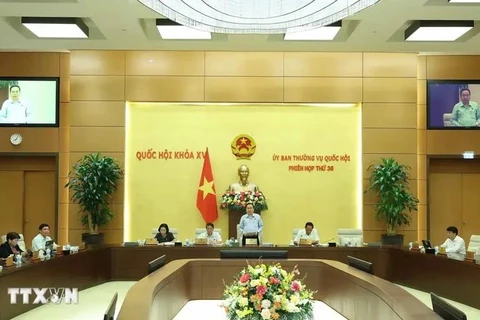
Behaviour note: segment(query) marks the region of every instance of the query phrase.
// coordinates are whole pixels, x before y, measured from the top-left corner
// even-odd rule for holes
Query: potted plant
[[[365,192],[372,190],[377,194],[377,202],[375,206],[376,219],[385,221],[387,228],[387,233],[382,235],[382,245],[399,246],[403,246],[403,235],[397,234],[396,228],[403,225],[410,225],[411,219],[409,213],[413,211],[418,211],[418,204],[419,200],[410,193],[408,186],[409,171],[410,167],[400,164],[392,158],[381,158],[380,164],[371,165],[368,170],[372,170],[369,180],[369,187]]]
[[[123,177],[124,173],[114,158],[100,155],[96,153],[86,155],[75,164],[72,171],[69,174],[69,182],[64,186],[70,189],[72,201],[79,204],[82,215],[81,220],[82,225],[88,227],[89,233],[82,233],[82,241],[86,244],[95,245],[103,243],[103,234],[99,233],[98,228],[107,224],[113,219],[114,214],[109,207],[109,200],[117,189],[118,182]]]

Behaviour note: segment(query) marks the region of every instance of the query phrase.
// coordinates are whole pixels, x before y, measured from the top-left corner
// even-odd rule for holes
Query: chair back
[[[472,235],[470,239],[470,240],[467,251],[470,251],[475,252],[480,249],[480,235]]]
[[[18,241],[18,245],[23,252],[26,252],[27,249],[26,248],[24,237],[24,235],[23,234],[19,234],[20,236],[20,240]],[[2,235],[1,238],[1,242],[2,244],[6,242],[6,235]]]
[[[195,231],[195,239],[199,237],[202,233],[206,232],[206,229],[204,228],[196,228]],[[215,227],[214,232],[218,232],[220,235],[221,237],[222,235],[221,228],[216,228]]]
[[[344,246],[349,244],[350,242],[352,246],[363,246],[363,230],[361,229],[355,229],[343,228],[337,230],[338,242],[340,246]]]

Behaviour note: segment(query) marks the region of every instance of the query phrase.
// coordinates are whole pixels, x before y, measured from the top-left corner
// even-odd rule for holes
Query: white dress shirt
[[[35,252],[40,250],[41,249],[45,249],[47,240],[48,241],[50,241],[52,240],[49,236],[43,237],[40,233],[35,237],[33,238],[32,243],[32,251]]]
[[[317,241],[318,243],[319,241],[319,237],[316,229],[313,229],[310,234],[307,234],[305,229],[300,229],[302,230],[299,230],[294,240],[296,243],[300,242],[300,239],[307,239],[312,241],[313,242]]]
[[[462,261],[465,260],[466,250],[465,243],[463,239],[457,235],[454,239],[455,240],[448,239],[440,246],[446,248],[445,252],[447,253],[447,257],[453,259]]]
[[[31,114],[30,110],[27,104],[21,100],[15,101],[8,99],[3,103],[1,111],[1,116],[2,122],[7,123],[28,123],[28,118]]]
[[[253,213],[250,217],[248,214],[244,214],[241,218],[239,227],[242,233],[242,234],[249,233],[261,233],[263,229],[263,222],[261,217],[259,214]]]
[[[201,233],[198,237],[198,238],[203,239],[207,239],[207,242],[211,240],[213,240],[218,243],[221,243],[222,241],[221,237],[219,233],[215,231],[213,231],[211,235],[207,235],[209,234],[206,232]]]

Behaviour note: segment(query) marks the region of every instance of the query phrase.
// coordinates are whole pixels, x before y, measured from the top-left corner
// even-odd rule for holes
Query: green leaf
[[[124,172],[119,166],[115,159],[111,157],[103,156],[97,153],[86,155],[73,166],[73,170],[69,174],[69,182],[64,186],[70,190],[71,200],[75,203],[79,204],[82,216],[80,220],[83,225],[88,227],[91,233],[99,226],[103,226],[109,223],[113,219],[114,214],[109,208],[109,201],[114,192],[117,190],[117,185],[120,179],[124,176]]]
[[[387,225],[393,228],[404,225],[409,225],[411,221],[411,217],[408,213],[414,211],[418,211],[418,206],[419,200],[410,193],[408,187],[409,172],[410,168],[400,164],[392,158],[381,158],[380,163],[375,165],[369,166],[368,171],[372,173],[369,178],[369,186],[365,192],[374,192],[377,196],[377,202],[375,206],[376,219],[385,221]]]

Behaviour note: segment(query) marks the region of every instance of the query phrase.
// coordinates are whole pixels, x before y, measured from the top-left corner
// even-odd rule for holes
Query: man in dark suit
[[[6,242],[0,245],[0,258],[6,258],[12,254],[16,255],[18,254],[22,254],[22,251],[18,245],[18,241],[20,240],[20,236],[18,233],[14,232],[9,232],[6,236]]]

